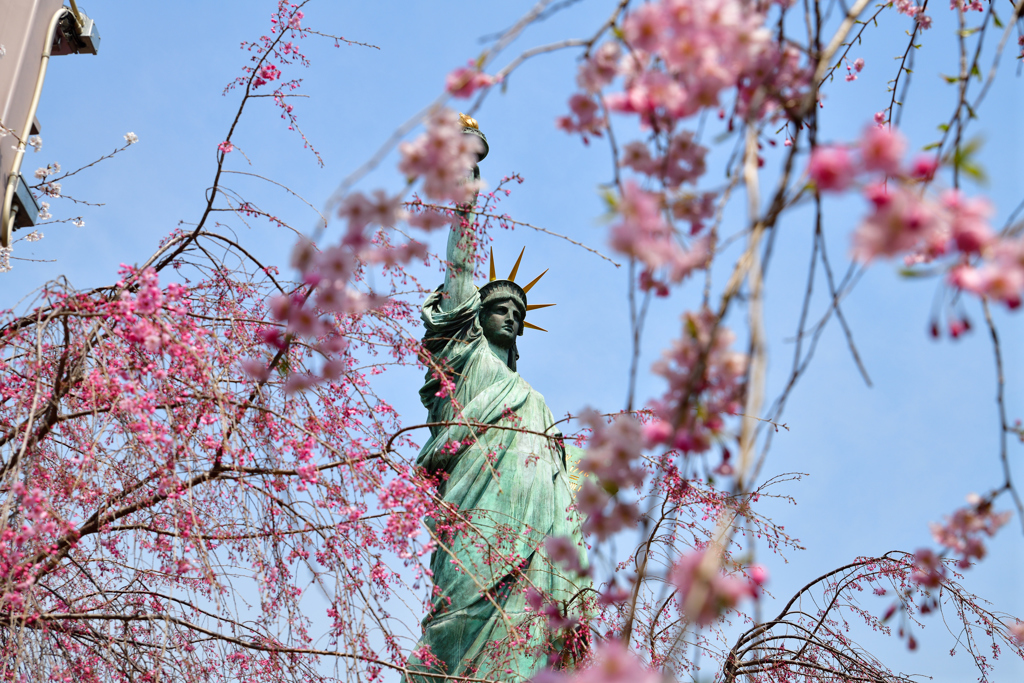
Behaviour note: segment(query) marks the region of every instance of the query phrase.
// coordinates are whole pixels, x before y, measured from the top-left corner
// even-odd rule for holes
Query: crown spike
[[[547,332],[547,330],[526,321],[523,321],[523,326],[527,328],[545,332]]]
[[[557,305],[552,303],[550,304],[539,304],[527,305],[526,308],[527,311],[553,306]]]
[[[493,282],[496,280],[496,276],[494,259],[493,252],[493,248],[491,246],[490,251],[489,281]]]
[[[524,293],[529,291],[546,273],[550,269],[547,269],[539,275],[533,280],[522,288]]]
[[[525,251],[525,246],[524,246],[512,270],[509,275],[506,279],[510,281],[515,282],[515,278],[519,268],[521,261],[523,255]]]

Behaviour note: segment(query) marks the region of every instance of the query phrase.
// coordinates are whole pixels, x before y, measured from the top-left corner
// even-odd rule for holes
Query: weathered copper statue
[[[581,565],[586,567],[586,555],[573,505],[573,492],[567,472],[579,450],[564,444],[544,398],[516,373],[517,339],[526,327],[540,329],[525,321],[528,310],[544,307],[528,305],[527,294],[541,276],[523,287],[514,282],[523,253],[507,279],[496,279],[492,251],[489,282],[477,290],[472,281],[475,239],[471,227],[458,220],[452,225],[447,248],[448,267],[444,285],[428,297],[421,312],[427,332],[422,343],[431,360],[420,396],[435,426],[416,464],[442,476],[439,494],[456,514],[432,520],[431,527],[438,544],[430,563],[436,594],[418,647],[429,646],[430,656],[412,658],[409,665],[440,675],[505,680],[525,680],[546,666],[570,661],[585,649],[584,629],[551,630],[542,610],[530,609],[529,602],[556,605],[563,616],[579,615],[588,580],[552,564],[543,545],[547,537],[570,538],[578,544]],[[442,368],[455,391],[445,391],[436,368]],[[465,133],[483,137],[469,117]],[[417,681],[440,680],[427,676],[414,676]]]

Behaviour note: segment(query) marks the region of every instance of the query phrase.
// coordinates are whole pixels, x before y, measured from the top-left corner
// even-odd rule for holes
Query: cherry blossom
[[[621,56],[621,50],[617,42],[607,42],[599,46],[593,53],[579,68],[577,79],[578,86],[588,93],[597,93],[612,82],[618,73]]]
[[[545,542],[545,547],[551,562],[567,570],[579,573],[583,572],[580,560],[581,549],[575,542],[568,538],[564,537],[549,537]]]
[[[976,254],[981,252],[993,242],[995,235],[988,224],[988,219],[993,213],[993,209],[985,198],[968,198],[956,190],[948,190],[941,198],[942,205],[947,214],[952,236],[958,250],[966,254]]]
[[[646,666],[618,640],[611,639],[604,642],[596,648],[592,664],[573,675],[547,669],[531,679],[531,683],[625,683],[660,683],[663,679],[657,671]]]
[[[611,244],[614,249],[636,259],[646,267],[642,280],[645,288],[657,287],[660,281],[655,272],[665,268],[665,279],[674,284],[683,281],[693,270],[704,267],[709,253],[707,240],[698,240],[688,249],[681,246],[673,230],[662,215],[661,196],[642,190],[634,181],[628,181],[624,184],[622,198],[616,207],[620,220],[611,227]]]
[[[956,511],[942,525],[933,523],[931,527],[932,534],[936,542],[961,556],[961,567],[969,567],[971,559],[982,559],[987,553],[981,536],[993,537],[998,530],[1010,520],[1013,514],[1007,511],[998,513],[993,510],[991,502],[973,494],[967,498],[970,506]]]
[[[855,169],[852,157],[846,148],[838,146],[819,146],[812,153],[808,168],[808,175],[820,190],[841,192],[852,184],[855,174]]]
[[[853,252],[855,257],[864,261],[869,261],[879,256],[891,256],[923,246],[946,228],[945,217],[939,206],[927,199],[922,199],[917,192],[898,185],[888,185],[880,183],[866,187],[865,194],[872,205],[872,212],[856,230],[853,239]]]
[[[494,78],[478,70],[471,60],[468,66],[457,69],[448,75],[446,81],[446,89],[454,96],[460,98],[470,98],[478,89],[490,87],[496,82]]]
[[[928,588],[938,588],[947,576],[946,568],[941,559],[932,550],[925,548],[917,551],[914,556],[914,571],[911,576],[911,580],[918,584]]]
[[[705,626],[715,622],[724,611],[735,608],[744,597],[759,598],[760,586],[768,579],[763,567],[757,567],[750,578],[726,573],[720,568],[716,559],[708,556],[709,550],[698,550],[682,556],[672,569],[671,579],[679,592],[679,600],[684,609],[684,614],[687,619],[700,625]]]
[[[477,156],[482,150],[482,142],[474,136],[464,134],[457,113],[444,109],[430,116],[425,125],[427,131],[412,142],[404,142],[399,147],[402,157],[399,168],[410,179],[423,178],[422,192],[429,198],[459,202],[466,202],[477,190],[476,184],[466,180],[467,171],[473,167]]]
[[[877,171],[892,175],[898,175],[907,144],[905,140],[899,132],[885,126],[872,126],[867,128],[859,143],[861,162],[867,171]]]
[[[1024,644],[1024,622],[1020,621],[1017,621],[1009,627],[1010,631],[1012,635],[1019,644]]]
[[[979,266],[964,264],[957,265],[950,272],[949,280],[954,286],[981,296],[990,297],[1003,303],[1009,308],[1015,309],[1020,306],[1024,292],[1024,241],[1017,239],[1000,240],[991,250],[991,258],[985,261]]]
[[[557,121],[557,126],[568,133],[577,132],[582,134],[584,142],[588,142],[588,135],[600,137],[607,124],[606,120],[600,113],[601,109],[599,103],[592,95],[576,93],[569,99],[569,106],[573,116],[560,117]]]
[[[687,453],[700,453],[710,449],[712,439],[724,434],[724,416],[738,413],[744,393],[743,378],[748,360],[744,354],[729,349],[736,336],[726,328],[717,325],[712,312],[705,310],[698,313],[686,313],[683,317],[683,333],[652,367],[652,371],[668,380],[669,388],[663,396],[651,404],[660,421],[646,430],[645,437],[648,443],[663,443]]]

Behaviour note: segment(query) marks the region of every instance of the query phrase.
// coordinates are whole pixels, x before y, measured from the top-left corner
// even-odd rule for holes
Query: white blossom
[[[11,247],[0,247],[0,273],[5,272],[11,271],[10,258],[12,251]]]
[[[124,135],[124,138],[129,145],[137,143],[138,139],[137,135],[133,132],[129,132]]]
[[[74,226],[77,227],[83,227],[84,225],[84,221],[81,217],[77,217],[71,221]]]
[[[35,242],[40,240],[44,237],[43,233],[38,231],[34,231],[25,236],[25,240],[29,242]]]
[[[36,170],[34,175],[38,179],[43,180],[50,175],[59,173],[61,169],[59,162],[53,162],[45,167],[41,167]]]
[[[37,135],[29,137],[28,144],[32,146],[37,153],[42,149],[42,143],[41,136]]]
[[[41,220],[47,220],[53,217],[49,212],[50,203],[44,202],[40,202],[40,211],[37,217]]]
[[[57,197],[61,196],[62,185],[56,182],[52,182],[44,185],[42,187],[43,192],[48,196],[53,197]]]

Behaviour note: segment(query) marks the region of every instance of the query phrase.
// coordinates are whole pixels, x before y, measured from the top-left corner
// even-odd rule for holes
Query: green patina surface
[[[441,517],[428,522],[439,543],[429,565],[439,594],[423,623],[424,633],[416,648],[427,646],[441,664],[430,667],[414,656],[409,665],[449,676],[524,681],[549,664],[549,655],[566,657],[564,633],[550,633],[544,617],[528,610],[526,592],[529,586],[577,611],[589,580],[558,568],[547,557],[543,544],[546,537],[569,537],[577,542],[582,564],[586,567],[586,554],[575,513],[569,513],[574,494],[569,474],[582,451],[564,443],[544,398],[523,379],[485,338],[480,320],[481,298],[476,288],[461,286],[449,275],[445,286],[426,299],[422,314],[426,330],[424,344],[436,365],[445,367],[455,393],[449,396],[431,369],[419,394],[432,422],[438,422],[416,463],[429,471],[444,474],[439,494],[468,523],[454,533]],[[469,264],[464,240],[455,236],[449,242],[449,261]],[[417,681],[443,680],[425,676],[414,676]]]

